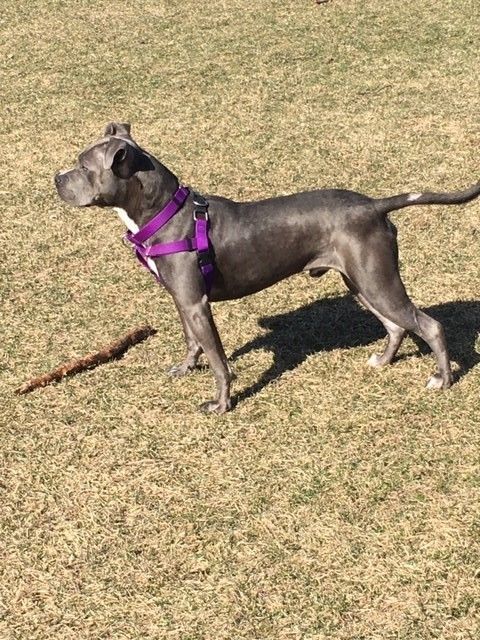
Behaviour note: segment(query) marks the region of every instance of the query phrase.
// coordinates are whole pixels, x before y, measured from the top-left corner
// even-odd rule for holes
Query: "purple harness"
[[[134,245],[137,257],[141,264],[150,271],[159,282],[163,284],[162,279],[149,267],[147,259],[187,251],[196,251],[200,270],[204,278],[206,291],[209,295],[212,286],[214,273],[213,258],[208,237],[208,202],[201,196],[193,191],[193,202],[195,206],[193,216],[195,223],[195,237],[170,242],[145,246],[145,242],[161,229],[166,223],[178,213],[183,206],[190,192],[186,186],[180,186],[165,207],[160,211],[141,229],[135,233],[128,231],[124,238]]]

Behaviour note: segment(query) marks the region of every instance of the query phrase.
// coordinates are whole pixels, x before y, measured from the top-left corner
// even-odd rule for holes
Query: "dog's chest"
[[[127,212],[123,209],[119,207],[114,207],[114,211],[116,212],[120,219],[127,228],[131,233],[138,233],[139,229],[138,225],[130,218]],[[147,258],[147,262],[150,269],[159,277],[159,274],[155,263],[152,258]]]

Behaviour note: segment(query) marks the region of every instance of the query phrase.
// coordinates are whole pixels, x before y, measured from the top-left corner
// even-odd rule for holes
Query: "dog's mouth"
[[[75,174],[71,172],[62,172],[55,175],[54,180],[55,186],[58,194],[61,199],[68,204],[75,207],[105,206],[105,203],[101,195],[91,193],[91,189],[80,188],[76,189],[71,187],[78,186],[82,186],[78,179],[75,181]]]
[[[82,206],[89,207],[96,206],[100,207],[109,206],[105,201],[102,196],[98,195],[97,195],[88,203]]]
[[[107,206],[103,199],[99,197],[94,198],[89,200],[78,200],[74,195],[70,193],[57,190],[60,197],[65,203],[71,206],[78,208],[102,207]]]

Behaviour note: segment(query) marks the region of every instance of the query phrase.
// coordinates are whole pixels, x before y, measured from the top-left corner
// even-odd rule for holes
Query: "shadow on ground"
[[[269,332],[247,343],[232,354],[231,361],[256,349],[271,351],[274,355],[273,364],[256,383],[235,396],[234,400],[235,404],[259,392],[271,382],[279,378],[286,372],[294,369],[310,355],[320,352],[366,345],[385,337],[386,333],[380,322],[371,314],[359,306],[353,297],[347,294],[343,296],[321,299],[311,304],[284,314],[261,318],[258,323]],[[443,324],[450,353],[450,358],[458,363],[460,367],[455,376],[457,380],[480,362],[480,354],[475,349],[475,343],[480,330],[480,301],[455,301],[422,309]],[[421,354],[430,353],[428,346],[416,336],[412,336]]]

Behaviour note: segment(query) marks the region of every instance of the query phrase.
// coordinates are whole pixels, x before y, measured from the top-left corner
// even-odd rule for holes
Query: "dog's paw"
[[[452,384],[451,375],[447,381],[442,378],[441,374],[437,373],[430,377],[427,383],[426,388],[435,390],[448,389]]]
[[[373,353],[368,360],[368,364],[372,367],[381,367],[385,365],[386,364],[383,357],[383,354],[375,353]]]
[[[201,412],[206,414],[211,413],[223,414],[230,410],[231,406],[230,398],[227,402],[222,402],[214,400],[206,402],[201,404],[199,408]]]
[[[196,366],[189,363],[182,362],[172,366],[167,371],[167,375],[175,378],[179,378],[184,376],[188,374],[194,370]]]

